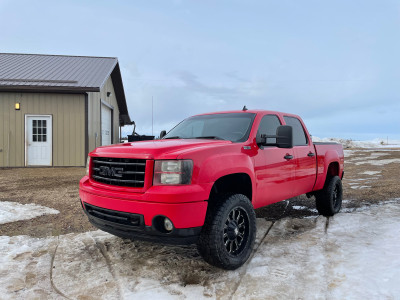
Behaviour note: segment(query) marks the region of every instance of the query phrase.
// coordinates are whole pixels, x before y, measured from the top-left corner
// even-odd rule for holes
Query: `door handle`
[[[293,155],[290,155],[288,154],[283,157],[288,160],[289,160],[293,159]]]
[[[308,156],[311,157],[315,156],[315,153],[311,152],[310,153],[309,151]]]

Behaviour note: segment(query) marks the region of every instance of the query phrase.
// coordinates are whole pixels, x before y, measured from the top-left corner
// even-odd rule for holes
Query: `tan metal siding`
[[[90,92],[92,93],[88,93],[88,141],[89,139],[88,148],[89,152],[93,151],[96,147],[100,146],[100,133],[101,135],[100,128],[100,93],[94,92]]]
[[[111,77],[109,77],[103,86],[100,92],[92,92],[88,93],[88,124],[89,148],[89,152],[94,150],[96,146],[97,147],[101,145],[101,100],[109,104],[113,107],[113,143],[119,143],[119,111],[114,89],[112,82]],[[107,97],[107,92],[111,92],[111,96]],[[97,141],[95,138],[97,132]]]
[[[52,115],[53,127],[53,166],[85,166],[85,96],[82,94],[64,94],[42,93],[7,93],[1,92],[0,97],[0,150],[0,167],[21,167],[25,165],[25,114]],[[21,111],[16,111],[14,107],[16,102],[21,102]]]
[[[100,91],[101,99],[109,104],[114,108],[113,111],[113,143],[119,143],[119,111],[115,93],[111,78],[110,76]],[[108,98],[107,96],[107,92],[110,92],[111,94]]]

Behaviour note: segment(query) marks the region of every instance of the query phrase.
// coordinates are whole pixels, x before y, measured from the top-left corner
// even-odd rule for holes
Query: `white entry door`
[[[108,107],[102,103],[101,108],[101,131],[102,137],[101,141],[102,141],[101,145],[109,145],[112,143],[111,138],[112,127],[111,124],[111,116],[112,110]]]
[[[26,132],[25,137],[26,151],[25,149],[26,157],[26,166],[52,166],[52,115],[25,115],[25,121],[26,126],[25,128]]]

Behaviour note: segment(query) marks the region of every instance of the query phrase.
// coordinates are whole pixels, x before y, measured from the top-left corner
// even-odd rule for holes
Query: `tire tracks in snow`
[[[119,294],[119,299],[122,299],[122,294],[120,285],[115,271],[112,265],[111,259],[107,253],[107,250],[104,244],[103,243],[99,243],[90,233],[90,236],[93,240],[95,243],[96,247],[97,247],[104,258],[106,262],[107,267],[115,282],[117,288],[118,296]]]
[[[53,278],[53,274],[54,262],[57,250],[59,246],[59,235],[57,238],[57,243],[51,258],[50,271],[50,275],[49,273],[50,278],[50,282],[52,287],[55,291],[55,292],[61,296],[66,299],[72,300],[72,299],[68,297],[58,289],[54,283]]]
[[[262,245],[265,239],[274,225],[276,221],[272,221],[272,223],[260,241],[258,245],[252,252],[252,253],[249,258],[246,262],[244,266],[244,268],[242,272],[240,272],[240,278],[238,282],[235,286],[233,291],[231,294],[230,299],[233,299],[234,296],[242,281],[244,277],[247,273],[247,269],[249,264],[261,245]],[[289,202],[290,201],[286,200],[286,205],[282,213],[277,219],[278,220],[284,215],[289,204]]]
[[[329,253],[330,248],[328,244],[329,237],[329,233],[328,231],[330,223],[331,217],[327,216],[329,217],[326,217],[324,229],[324,233],[323,237],[321,241],[322,245],[321,244],[322,251],[324,255],[324,259],[321,263],[321,265],[323,269],[323,274],[325,290],[321,291],[321,293],[325,296],[325,300],[326,299],[330,298],[328,286],[330,285],[329,278],[330,278],[329,273],[330,264],[329,261],[329,256],[326,254]]]
[[[244,267],[242,271],[240,272],[239,276],[240,278],[236,285],[235,285],[232,293],[231,294],[230,299],[233,299],[234,296],[242,281],[244,277],[247,273],[247,269],[249,264],[256,253],[258,249],[264,241],[268,234],[272,228],[275,222],[274,220],[272,223],[260,241],[260,242],[257,246],[252,252],[252,253],[249,258],[246,262],[243,267]]]

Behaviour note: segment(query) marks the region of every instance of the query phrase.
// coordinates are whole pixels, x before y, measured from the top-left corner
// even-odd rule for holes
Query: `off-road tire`
[[[343,193],[342,183],[339,176],[334,176],[329,178],[328,177],[323,189],[315,194],[316,202],[316,207],[319,213],[320,214],[326,216],[332,216],[340,211],[342,203]]]
[[[256,218],[253,206],[247,197],[241,194],[233,194],[228,195],[218,195],[210,201],[204,225],[201,232],[197,245],[198,250],[202,257],[210,264],[223,269],[232,270],[236,269],[245,263],[251,254],[254,244],[256,233]]]

